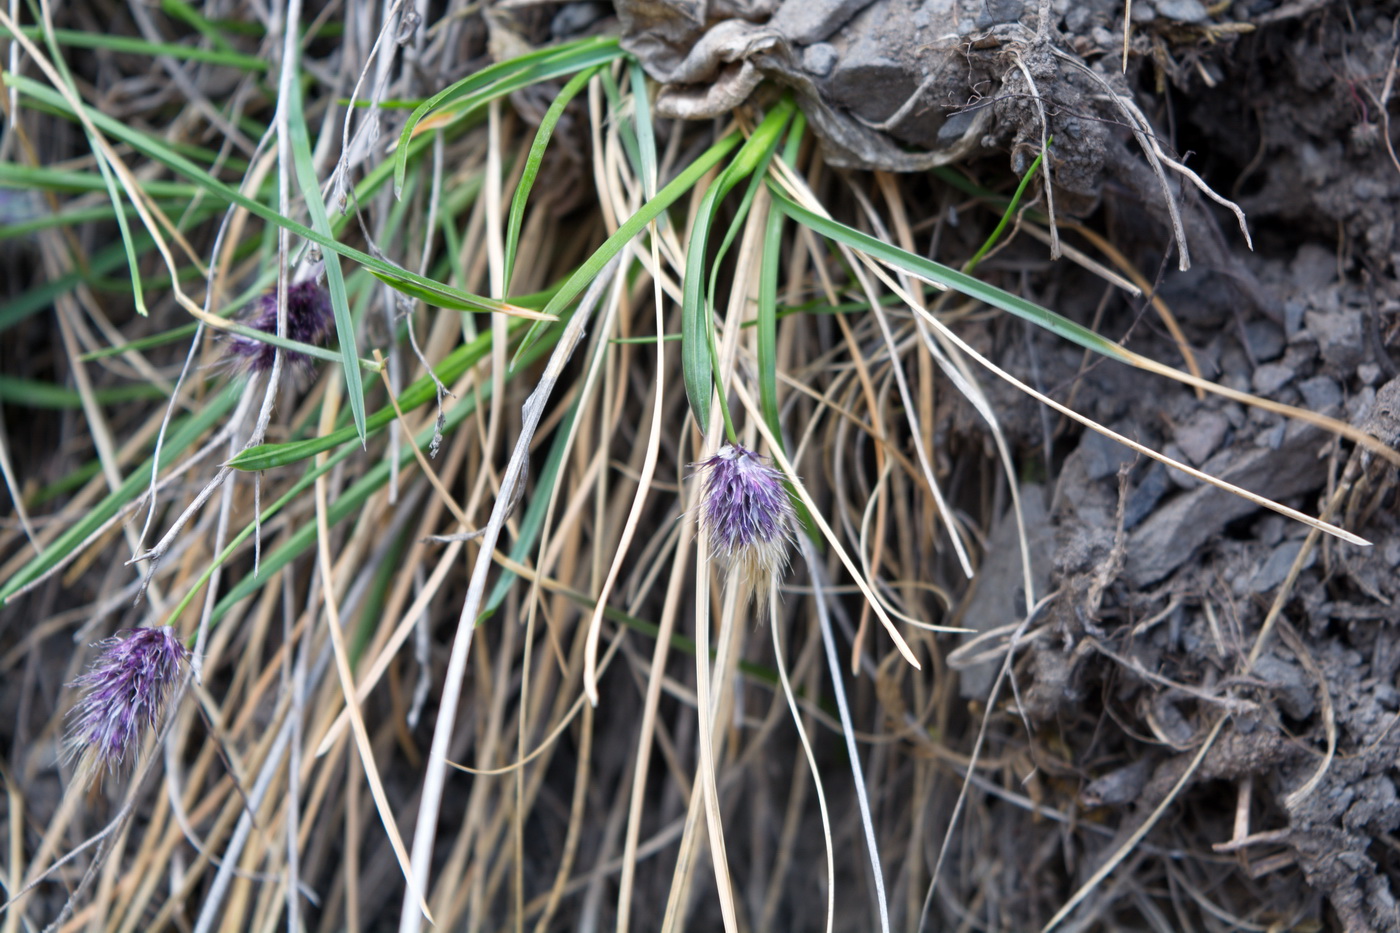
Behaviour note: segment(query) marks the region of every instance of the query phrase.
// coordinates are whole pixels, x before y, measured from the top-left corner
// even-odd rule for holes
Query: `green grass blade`
[[[118,227],[120,239],[126,255],[132,290],[133,305],[137,313],[143,317],[149,316],[149,312],[144,300],[139,261],[123,202],[123,193],[105,156],[94,143],[92,149],[93,155],[106,185]]]
[[[773,154],[771,150],[762,161],[749,179],[745,192],[713,260],[709,263],[710,269],[707,290],[707,300],[710,307],[715,307],[715,296],[720,268],[725,256],[747,220],[758,191],[765,183],[765,175]]]
[[[654,196],[658,175],[657,149],[645,74],[640,63],[634,60],[629,65],[641,177],[645,197],[650,198]]]
[[[624,118],[626,111],[621,88],[611,70],[606,70],[599,75],[606,102],[606,112],[613,115],[623,153],[631,167],[634,175],[641,177],[643,170],[643,163],[636,130],[636,120]]]
[[[577,72],[595,65],[606,64],[622,54],[615,37],[591,37],[545,49],[495,64],[448,86],[419,105],[409,117],[401,133],[394,161],[394,189],[396,197],[401,193],[406,172],[409,144],[419,123],[432,111],[455,105],[462,115],[497,98],[526,86]]]
[[[315,522],[307,522],[272,552],[263,555],[258,577],[248,576],[233,587],[215,606],[210,621],[217,622],[234,604],[252,594],[265,584],[266,578],[315,545],[317,529]],[[371,468],[329,506],[327,518],[331,526],[358,512],[371,495],[387,483],[391,470],[390,460],[385,458]],[[459,401],[444,412],[444,431],[450,432],[475,410],[478,403],[489,400],[493,391],[491,380],[485,380],[477,391],[465,393]],[[355,450],[345,446],[320,466],[313,465],[297,483],[262,516],[263,523],[270,520],[275,511],[306,489],[321,475]],[[226,559],[254,528],[251,523],[219,556],[172,614],[173,621],[202,586],[217,565]],[[549,339],[543,341],[527,355],[527,363],[542,357],[557,339],[562,329],[556,324]],[[429,424],[412,441],[421,449],[426,449],[433,439],[435,425]],[[413,450],[405,444],[397,462],[401,468],[414,460]],[[489,334],[482,336],[489,341]]]
[[[1010,202],[1004,211],[998,223],[986,241],[964,266],[963,271],[971,275],[982,258],[986,256],[995,245],[1005,230],[1031,180],[1035,177],[1045,153],[1040,152],[1029,168],[1023,175]],[[1053,140],[1052,136],[1047,142],[1047,147]]]
[[[709,171],[741,142],[739,134],[729,134],[713,144],[625,222],[562,285],[544,309],[545,313],[557,315],[573,301],[601,271],[603,267],[649,224],[687,192]],[[521,351],[517,351],[517,358],[530,344],[541,328],[537,324],[526,337]],[[513,367],[519,360],[512,360]]]
[[[772,208],[767,218],[760,262],[760,279],[756,314],[758,383],[762,415],[779,447],[784,449],[780,413],[777,396],[776,357],[777,287],[781,260],[781,249],[785,216],[781,210]],[[802,529],[817,548],[825,548],[825,542],[809,511],[788,479],[784,478],[783,483]]]
[[[566,107],[603,66],[599,65],[581,71],[568,82],[554,100],[542,120],[530,149],[509,210],[504,249],[505,282],[502,295],[508,295],[516,257],[526,204],[541,166],[544,154],[554,130]]]
[[[0,604],[6,602],[16,591],[54,567],[127,503],[142,492],[150,482],[151,463],[149,457],[144,463],[131,471],[124,482],[58,537],[11,578],[0,585]],[[169,465],[227,413],[236,403],[244,388],[241,382],[232,383],[222,392],[206,401],[198,410],[175,424],[161,449],[161,468]]]
[[[148,316],[149,312],[145,303],[140,274],[139,260],[134,244],[123,203],[123,193],[107,156],[87,126],[82,126],[83,132],[100,174],[117,222],[120,238],[126,255],[135,310],[142,317]],[[71,73],[52,32],[42,27],[34,27],[35,35],[43,39],[52,61],[68,91],[77,99],[79,93]]]
[[[119,345],[106,347],[82,354],[78,358],[81,363],[129,352],[140,351],[184,340],[194,335],[198,329],[198,323],[190,323],[156,334],[123,343]]]
[[[757,306],[757,359],[760,405],[764,419],[775,438],[781,440],[783,434],[777,397],[776,352],[777,287],[780,268],[784,213],[780,210],[774,209],[769,212],[766,224],[760,268],[760,277]]]
[[[220,26],[210,21],[183,0],[161,0],[161,9],[164,14],[175,20],[185,23],[196,31],[219,50],[226,53],[236,53],[234,46],[226,39]],[[265,71],[267,65],[262,59],[258,59]]]
[[[1093,352],[1124,362],[1131,362],[1115,344],[1091,330],[1048,309],[947,266],[913,254],[833,220],[819,216],[794,202],[773,186],[774,202],[794,220],[822,235],[901,269],[927,281],[950,288],[970,297],[1013,314]]]
[[[206,192],[228,203],[236,204],[261,219],[281,227],[330,251],[354,261],[400,292],[415,285],[419,290],[412,296],[428,295],[424,300],[431,305],[458,309],[465,307],[482,312],[500,312],[510,308],[505,303],[467,293],[433,281],[344,244],[311,228],[296,222],[214,178],[190,160],[162,142],[105,115],[86,105],[83,112],[99,129],[192,181]],[[72,114],[66,102],[57,92],[32,79],[6,72],[3,76],[5,83],[64,114]]]
[[[352,426],[324,435],[290,442],[262,444],[242,451],[228,462],[228,466],[245,471],[260,471],[284,466],[306,459],[356,439],[356,428]],[[452,351],[434,370],[443,384],[451,384],[490,353],[492,336],[489,331]],[[399,408],[406,413],[436,399],[436,383],[426,374],[403,390],[398,399]],[[366,419],[366,431],[373,434],[392,422],[396,416],[393,405],[385,405]],[[512,332],[518,332],[524,325],[519,322],[512,322]]]
[[[710,230],[722,200],[740,181],[751,175],[770,158],[795,107],[790,98],[786,98],[771,110],[736,154],[732,162],[706,192],[699,207],[688,241],[683,285],[682,328],[682,358],[683,380],[691,409],[702,432],[708,429],[713,386],[712,359],[709,345],[708,304],[703,293],[705,281],[706,249]]]
[[[82,405],[82,397],[77,391],[43,381],[24,379],[0,374],[0,401],[22,408],[65,409],[79,409]],[[145,383],[130,384],[94,390],[93,397],[100,405],[112,405],[133,401],[167,397],[158,386]]]
[[[344,279],[338,255],[323,255],[329,294],[335,322],[349,404],[357,433],[362,445],[366,442],[366,416],[363,389],[358,370],[358,355],[355,322],[350,312]],[[312,153],[303,105],[300,80],[287,81],[290,91],[286,103],[288,110],[287,125],[295,171],[313,229],[327,238],[334,237],[323,199]],[[284,67],[294,69],[294,75],[300,70],[299,56],[291,56],[294,60],[284,63]]]
[[[106,190],[106,183],[100,175],[91,172],[61,169],[45,166],[27,166],[9,162],[0,162],[0,187],[28,190],[52,190],[57,192],[72,193]],[[192,199],[200,190],[194,185],[157,179],[140,180],[141,189],[148,195],[154,198]]]
[[[101,32],[90,32],[56,28],[51,37],[60,46],[85,49],[102,49],[117,53],[150,56],[168,56],[176,59],[232,67],[255,73],[267,72],[268,63],[258,57],[231,50],[213,50],[174,43],[156,43],[132,36],[124,36]],[[21,33],[32,39],[40,37],[42,28],[35,26],[21,28]],[[8,30],[0,28],[0,39],[12,37]]]

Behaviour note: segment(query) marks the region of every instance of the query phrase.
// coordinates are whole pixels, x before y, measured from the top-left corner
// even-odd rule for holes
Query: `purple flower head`
[[[84,695],[71,712],[69,743],[72,754],[80,759],[79,772],[110,770],[120,765],[129,751],[138,748],[143,730],[154,730],[160,722],[188,653],[172,627],[162,626],[127,630],[101,643],[102,651],[89,670],[70,685],[81,689]]]
[[[290,285],[287,291],[286,338],[304,343],[320,345],[333,328],[333,314],[329,296],[314,279]],[[263,373],[272,368],[277,348],[271,344],[233,333],[227,343],[227,359],[237,368],[250,373]],[[248,326],[276,335],[278,316],[276,288],[259,298],[256,311],[243,322]],[[313,368],[312,360],[303,353],[285,351],[284,363],[302,373],[310,373]]]
[[[761,585],[780,572],[786,565],[795,522],[793,509],[783,482],[783,474],[771,466],[765,458],[741,446],[725,444],[711,457],[695,465],[708,471],[701,506],[700,517],[708,532],[713,555],[743,572],[750,582]]]

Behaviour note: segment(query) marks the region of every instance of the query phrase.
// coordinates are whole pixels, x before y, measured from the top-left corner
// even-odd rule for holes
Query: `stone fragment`
[[[1086,430],[1081,439],[1079,447],[1085,470],[1090,480],[1098,480],[1115,474],[1121,465],[1133,461],[1138,455],[1133,450],[1093,430]]]
[[[1155,0],[1158,14],[1163,17],[1181,22],[1196,23],[1202,23],[1208,21],[1209,15],[1205,5],[1199,0]]]
[[[1174,434],[1176,444],[1192,465],[1198,466],[1213,454],[1224,439],[1230,425],[1228,418],[1220,411],[1202,411],[1188,421],[1178,426]]]
[[[1269,396],[1274,394],[1294,377],[1294,371],[1289,367],[1275,363],[1265,363],[1254,370],[1252,378],[1252,385],[1255,392],[1262,395]]]
[[[1268,559],[1255,572],[1249,583],[1250,591],[1259,594],[1264,594],[1272,591],[1284,582],[1302,546],[1302,540],[1293,540],[1282,543],[1272,551]],[[1311,566],[1317,561],[1315,548],[1306,560],[1303,570]]]
[[[1341,390],[1335,381],[1325,376],[1316,376],[1299,383],[1298,388],[1303,396],[1306,407],[1315,412],[1326,413],[1335,407],[1340,406],[1343,398]]]
[[[1274,691],[1280,710],[1296,720],[1305,720],[1312,716],[1316,708],[1315,688],[1302,667],[1273,653],[1261,655],[1253,667],[1253,675],[1269,684]]]
[[[1365,347],[1362,330],[1362,318],[1359,313],[1352,311],[1322,312],[1311,311],[1305,314],[1306,327],[1317,343],[1319,351],[1326,363],[1342,372],[1350,372],[1364,359]]]
[[[1253,502],[1207,484],[1173,498],[1131,533],[1126,575],[1137,586],[1154,584],[1193,557],[1197,550],[1219,536],[1228,524],[1259,509]],[[1327,435],[1316,427],[1294,423],[1284,435],[1278,450],[1229,448],[1212,458],[1202,469],[1222,479],[1278,502],[1317,489],[1325,479],[1326,463],[1315,456]]]
[[[807,47],[803,52],[803,67],[808,72],[821,77],[827,76],[833,68],[837,60],[837,50],[828,43],[822,42]]]
[[[982,633],[1024,618],[1027,610],[1022,555],[1019,543],[1019,530],[1015,514],[1009,510],[996,522],[988,541],[987,557],[979,569],[976,589],[965,613],[963,624],[974,631],[961,637],[965,644]],[[1037,485],[1025,484],[1020,491],[1031,562],[1032,581],[1037,599],[1047,591],[1054,543],[1054,528],[1044,501],[1044,489]],[[994,659],[960,670],[961,697],[985,699],[1001,663]]]
[[[1284,334],[1276,323],[1266,320],[1250,322],[1244,327],[1245,337],[1249,344],[1249,350],[1255,360],[1262,363],[1275,360],[1283,351],[1285,344]]]

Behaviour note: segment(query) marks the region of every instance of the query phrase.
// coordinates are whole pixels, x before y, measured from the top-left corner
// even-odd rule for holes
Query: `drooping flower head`
[[[731,568],[736,569],[762,594],[767,582],[785,568],[795,525],[794,512],[783,482],[783,474],[769,464],[766,458],[741,446],[726,443],[711,457],[695,465],[707,473],[701,505],[700,517],[707,530],[713,555]]]
[[[313,279],[290,285],[287,290],[286,338],[304,343],[320,345],[333,329],[333,313],[328,293]],[[234,333],[227,342],[227,359],[238,369],[254,374],[268,371],[272,368],[277,348],[272,344]],[[256,311],[244,321],[245,325],[276,335],[278,316],[276,288],[259,298]],[[302,373],[309,373],[313,366],[311,359],[304,354],[293,351],[284,351],[284,363]]]
[[[103,770],[113,770],[123,762],[129,751],[138,750],[144,732],[157,729],[189,653],[172,627],[162,626],[127,630],[101,643],[102,651],[89,670],[70,685],[83,690],[83,697],[72,710],[68,740],[71,753],[79,759],[79,773],[94,776]]]

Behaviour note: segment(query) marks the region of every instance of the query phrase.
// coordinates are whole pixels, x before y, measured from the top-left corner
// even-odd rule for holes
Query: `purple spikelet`
[[[707,471],[700,516],[708,532],[713,555],[744,575],[761,592],[767,582],[786,568],[789,546],[793,538],[795,521],[792,507],[783,483],[783,474],[771,466],[765,458],[741,446],[725,444],[711,457],[695,465]]]
[[[123,631],[101,643],[102,651],[89,670],[70,685],[82,690],[84,695],[72,711],[68,740],[71,752],[79,761],[79,773],[94,776],[104,770],[113,770],[121,764],[129,752],[138,749],[143,732],[157,728],[189,653],[172,627],[160,626]]]
[[[287,287],[287,339],[310,344],[321,344],[333,328],[333,315],[328,293],[314,280],[308,280]],[[234,333],[227,343],[227,358],[236,368],[254,374],[268,371],[272,368],[277,348],[271,344]],[[244,323],[249,326],[271,334],[277,334],[277,297],[275,289],[260,297],[256,310]],[[302,373],[310,373],[313,367],[312,360],[303,353],[285,352],[284,363]]]

